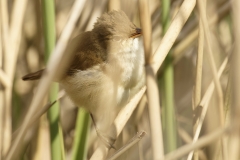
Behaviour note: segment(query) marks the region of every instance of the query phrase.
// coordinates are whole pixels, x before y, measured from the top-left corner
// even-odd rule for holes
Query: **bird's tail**
[[[31,73],[30,73],[22,77],[22,80],[27,81],[36,80],[40,79],[44,71],[44,69],[38,71],[37,72]]]

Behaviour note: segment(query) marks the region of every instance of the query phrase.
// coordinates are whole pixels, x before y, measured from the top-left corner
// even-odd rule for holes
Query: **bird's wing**
[[[64,76],[70,76],[74,74],[76,72],[80,70],[86,70],[91,67],[100,63],[105,62],[107,58],[106,51],[106,47],[105,41],[100,39],[100,42],[96,43],[97,39],[93,33],[91,32],[85,32],[80,34],[71,40],[67,47],[65,51],[65,54],[71,54],[75,55],[71,58],[69,65],[66,69]],[[25,81],[33,80],[37,80],[40,79],[45,69],[44,69],[31,73],[28,74],[21,78]],[[60,78],[56,78],[58,79],[54,81],[59,81]]]

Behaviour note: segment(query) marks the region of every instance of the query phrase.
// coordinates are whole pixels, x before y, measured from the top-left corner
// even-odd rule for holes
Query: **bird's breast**
[[[121,85],[128,89],[135,86],[138,82],[142,75],[144,71],[143,67],[144,63],[144,58],[143,51],[141,47],[142,45],[139,44],[139,39],[137,38],[134,39],[130,38],[128,39],[120,42],[120,45],[115,45],[119,47],[114,47],[110,52],[108,62],[110,69],[109,69],[111,73],[116,80],[118,80]]]
[[[124,104],[144,85],[145,76],[144,71],[144,58],[143,51],[139,44],[139,39],[135,38],[137,39],[129,39],[120,43],[123,45],[118,48],[114,48],[115,52],[112,51],[109,57],[106,71],[107,75],[110,75],[112,80],[117,84],[118,88],[117,97],[117,101],[119,105]]]

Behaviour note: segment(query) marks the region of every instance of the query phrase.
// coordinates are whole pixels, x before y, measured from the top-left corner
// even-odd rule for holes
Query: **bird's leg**
[[[110,137],[106,135],[103,135],[105,134],[101,132],[98,128],[95,121],[92,113],[90,113],[91,118],[95,129],[97,134],[97,135],[104,144],[108,146],[106,147],[112,148],[116,150],[116,149],[113,145],[116,139]]]

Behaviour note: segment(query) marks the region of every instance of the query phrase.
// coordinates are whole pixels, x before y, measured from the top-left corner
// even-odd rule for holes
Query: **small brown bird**
[[[141,29],[138,28],[131,22],[123,11],[111,11],[111,12],[103,14],[96,22],[92,31],[82,33],[76,37],[69,43],[70,47],[73,43],[78,44],[74,49],[74,57],[64,76],[56,81],[60,83],[74,104],[80,107],[83,107],[91,113],[97,126],[101,131],[105,132],[107,128],[111,125],[115,116],[119,109],[125,105],[130,99],[144,84],[145,79],[144,68],[144,56],[142,48],[139,42],[139,38],[141,35]],[[35,80],[40,78],[44,70],[41,70],[34,73],[30,73],[22,78],[24,80]]]

